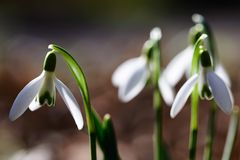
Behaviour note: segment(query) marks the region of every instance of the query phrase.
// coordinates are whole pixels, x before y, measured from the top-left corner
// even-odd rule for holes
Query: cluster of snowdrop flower
[[[174,118],[179,112],[183,107],[189,96],[193,90],[194,86],[198,83],[198,89],[200,98],[210,100],[214,98],[214,99],[217,104],[224,112],[229,113],[230,113],[233,107],[233,99],[230,90],[227,85],[222,78],[218,75],[214,69],[213,63],[213,59],[207,48],[208,43],[207,36],[206,34],[203,34],[201,38],[203,39],[204,44],[194,47],[201,47],[199,48],[195,48],[195,50],[199,50],[200,53],[194,52],[198,54],[199,54],[199,62],[197,62],[198,68],[198,73],[194,73],[186,82],[180,89],[178,93],[177,94],[172,106],[170,115]]]
[[[211,100],[214,96],[214,99],[221,109],[226,113],[230,113],[233,105],[233,98],[231,92],[229,88],[231,85],[228,75],[225,70],[223,66],[217,60],[211,51],[209,40],[205,40],[205,44],[202,46],[201,53],[201,60],[199,64],[199,73],[194,74],[190,77],[190,73],[194,51],[194,46],[199,38],[205,31],[204,25],[196,22],[197,24],[190,29],[191,44],[170,61],[165,70],[163,70],[158,82],[161,94],[166,104],[170,105],[173,103],[171,111],[171,116],[173,119],[180,110],[181,110],[190,94],[193,89],[194,85],[198,82],[199,94],[202,99],[206,99]],[[139,94],[149,80],[151,71],[151,63],[145,53],[139,57],[130,59],[121,64],[114,72],[112,77],[112,81],[113,85],[119,88],[118,93],[119,99],[124,102],[128,102],[129,101]],[[174,95],[174,91],[173,87],[177,84],[179,80],[183,77],[184,73],[189,77],[189,79],[180,90],[177,94],[173,104]],[[154,28],[150,33],[150,40],[155,40],[159,41],[162,36],[161,30],[158,28]],[[202,16],[197,14],[192,17],[196,21],[202,21]],[[149,41],[147,41],[143,48],[143,52],[149,47]],[[208,64],[204,61],[208,61]]]
[[[155,143],[154,148],[155,160],[163,159],[162,153],[165,152],[162,135],[162,110],[160,97],[162,97],[165,103],[171,107],[170,116],[173,118],[181,111],[190,95],[197,89],[197,98],[208,100],[214,100],[221,110],[226,113],[231,113],[234,104],[233,100],[233,96],[230,90],[231,84],[228,75],[218,59],[213,46],[213,37],[209,27],[201,15],[195,14],[192,18],[195,25],[189,30],[190,44],[174,58],[170,62],[163,71],[160,67],[160,43],[162,36],[161,29],[156,27],[151,30],[149,38],[144,44],[142,50],[142,54],[138,57],[129,59],[121,64],[114,72],[112,76],[112,81],[113,85],[119,88],[118,93],[119,99],[124,102],[128,102],[138,95],[144,88],[147,84],[151,83],[154,89],[153,103],[155,114],[154,139]],[[89,135],[92,160],[96,160],[96,139],[97,139],[106,159],[121,159],[118,154],[113,125],[108,114],[102,122],[96,113],[92,108],[90,101],[87,85],[83,72],[77,62],[72,58],[70,54],[60,47],[55,45],[50,45],[51,51],[47,53],[44,63],[42,74],[28,83],[20,92],[13,103],[12,107],[9,114],[9,118],[13,121],[20,117],[28,108],[33,112],[43,106],[47,106],[51,107],[55,105],[56,97],[56,88],[73,117],[78,129],[81,130],[84,124],[80,108],[75,98],[67,86],[57,78],[55,74],[56,60],[56,56],[54,50],[60,52],[66,61],[73,75],[77,82],[83,97]],[[190,117],[194,119],[195,124],[192,130],[194,135],[190,135],[191,143],[190,159],[195,159],[195,155],[197,134],[197,116]],[[188,79],[179,90],[175,97],[175,92],[174,87],[180,80],[185,73]],[[114,149],[114,155],[112,152]]]
[[[231,85],[230,79],[224,68],[220,62],[215,52],[213,36],[210,29],[203,16],[197,14],[193,14],[192,19],[195,24],[190,30],[189,33],[190,44],[174,58],[170,62],[162,72],[158,74],[158,86],[161,93],[160,94],[167,105],[171,106],[170,116],[173,118],[181,111],[190,95],[194,92],[193,95],[192,109],[194,110],[191,115],[191,128],[189,145],[190,152],[189,159],[195,159],[196,143],[197,139],[198,107],[198,95],[201,99],[210,100],[214,100],[217,105],[224,112],[228,114],[231,113],[234,105],[233,96],[230,89]],[[150,39],[143,45],[143,53],[139,57],[130,59],[121,64],[114,72],[112,76],[112,82],[114,86],[118,87],[118,96],[121,101],[126,102],[130,101],[140,93],[154,73],[153,72],[153,62],[146,53],[153,46],[150,42],[155,41],[155,43],[159,43],[160,39],[162,38],[162,34],[160,28],[154,28],[150,33]],[[188,79],[179,90],[175,96],[174,86],[180,81],[184,74],[185,74]],[[211,157],[211,150],[207,145],[209,150],[207,157]],[[197,88],[197,92],[193,91]],[[213,117],[209,119],[213,121]],[[208,122],[213,124],[215,122]],[[158,116],[158,113],[154,114]],[[213,112],[215,112],[214,108]]]

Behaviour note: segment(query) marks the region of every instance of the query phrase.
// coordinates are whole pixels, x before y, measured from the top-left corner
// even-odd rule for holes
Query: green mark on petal
[[[54,97],[52,97],[50,93],[47,91],[45,92],[39,96],[38,100],[40,104],[40,105],[44,105],[45,103],[49,106],[53,106],[54,104]]]
[[[210,90],[206,84],[204,84],[201,92],[200,97],[203,99],[211,100],[213,98],[212,94]]]
[[[56,55],[52,52],[50,52],[46,55],[43,67],[45,71],[54,72],[55,71],[56,63]]]

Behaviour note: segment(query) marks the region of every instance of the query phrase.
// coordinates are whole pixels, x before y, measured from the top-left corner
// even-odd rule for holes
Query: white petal
[[[217,64],[215,69],[215,73],[226,83],[228,87],[231,87],[231,82],[229,77],[226,71],[222,65],[221,64]]]
[[[130,69],[132,70],[128,70],[129,74],[126,76],[122,77],[124,83],[119,86],[119,90],[118,95],[120,100],[124,102],[127,102],[134,98],[135,96],[139,94],[139,92],[143,89],[146,84],[149,74],[147,67],[147,63],[145,59],[144,62],[141,58],[141,60],[139,58],[139,62],[136,61],[137,62],[135,66]],[[141,61],[141,64],[140,62]]]
[[[19,117],[24,113],[29,106],[29,105],[32,101],[36,95],[40,87],[41,83],[43,79],[43,74],[41,74],[41,75],[29,82],[21,91],[16,98],[13,104],[9,114],[9,119],[12,121],[16,120]]]
[[[188,47],[174,57],[169,63],[165,69],[162,74],[166,79],[171,86],[175,86],[179,81],[187,70],[187,68],[191,66],[191,64],[193,53],[193,48],[194,47],[190,46]]]
[[[132,74],[131,73],[136,67],[141,66],[141,65],[146,63],[146,62],[145,58],[141,57],[136,57],[138,58],[133,58],[128,60],[124,62],[119,66],[117,68],[114,72],[112,76],[112,82],[114,86],[119,87],[121,85],[126,83],[126,77],[128,77]]]
[[[81,130],[83,127],[83,120],[79,105],[78,104],[75,98],[71,92],[60,80],[56,78],[56,87],[63,100],[67,106],[72,115],[79,130]]]
[[[213,94],[214,99],[219,107],[226,113],[230,113],[233,107],[233,99],[230,91],[227,86],[221,78],[216,74],[212,71],[211,71],[207,73],[207,80],[208,84],[210,87]]]
[[[170,106],[171,105],[172,105],[174,98],[175,93],[174,92],[173,88],[168,84],[164,77],[160,77],[159,81],[158,82],[159,87],[161,92],[161,95],[166,104]]]
[[[184,105],[186,102],[191,93],[192,93],[194,86],[196,83],[198,79],[198,75],[196,74],[191,77],[191,78],[187,80],[183,86],[182,86],[177,94],[172,106],[170,114],[170,115],[173,119],[181,110],[184,106]]]
[[[35,99],[33,99],[29,106],[30,111],[34,111],[42,107]]]

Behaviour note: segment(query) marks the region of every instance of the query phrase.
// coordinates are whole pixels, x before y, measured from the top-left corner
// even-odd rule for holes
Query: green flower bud
[[[45,58],[43,67],[45,71],[52,72],[56,71],[55,70],[56,64],[56,57],[55,53],[51,52],[49,52],[46,56]]]

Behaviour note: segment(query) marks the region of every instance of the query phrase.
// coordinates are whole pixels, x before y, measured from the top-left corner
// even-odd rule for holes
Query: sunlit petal
[[[219,107],[226,113],[230,113],[233,107],[233,99],[231,94],[230,91],[227,86],[221,78],[216,74],[212,71],[211,71],[207,73],[207,80],[208,84],[210,87],[214,97],[214,99]]]
[[[161,77],[158,82],[159,87],[161,92],[161,95],[166,104],[170,106],[171,105],[172,105],[174,98],[175,93],[173,89],[167,82],[164,78],[165,77]]]
[[[149,73],[147,68],[147,64],[146,60],[136,64],[134,68],[132,66],[131,71],[129,70],[130,75],[129,73],[127,76],[122,77],[124,83],[119,86],[119,99],[124,102],[127,102],[134,98],[144,87],[148,79]]]
[[[221,64],[217,64],[215,69],[215,73],[226,83],[228,87],[231,87],[231,82],[229,77],[226,71],[222,65]]]
[[[56,87],[63,100],[67,106],[72,115],[79,130],[81,130],[83,127],[83,120],[79,105],[78,104],[75,98],[71,92],[61,81],[56,78]]]
[[[39,103],[40,102],[38,102],[34,99],[33,99],[29,106],[30,111],[34,111],[42,107]]]
[[[172,106],[170,114],[171,117],[173,118],[181,111],[185,104],[188,98],[192,92],[195,84],[196,84],[196,83],[198,79],[198,75],[196,74],[191,77],[191,78],[187,80],[183,86],[182,86],[177,94]]]
[[[121,85],[126,83],[126,77],[129,77],[135,69],[137,67],[142,65],[146,63],[146,60],[142,57],[136,57],[138,58],[133,58],[128,60],[124,62],[119,66],[118,67],[114,72],[112,76],[112,82],[114,86],[119,87]]]
[[[194,47],[190,46],[188,47],[174,57],[167,66],[161,75],[165,77],[167,81],[171,86],[175,86],[179,81],[187,70],[188,67],[190,67],[193,54],[193,48]]]
[[[43,74],[41,74],[41,75],[29,82],[21,91],[18,95],[13,103],[12,107],[9,114],[9,119],[12,121],[16,120],[19,117],[24,113],[29,106],[29,105],[32,101],[36,95],[40,87],[41,83],[43,79]]]

